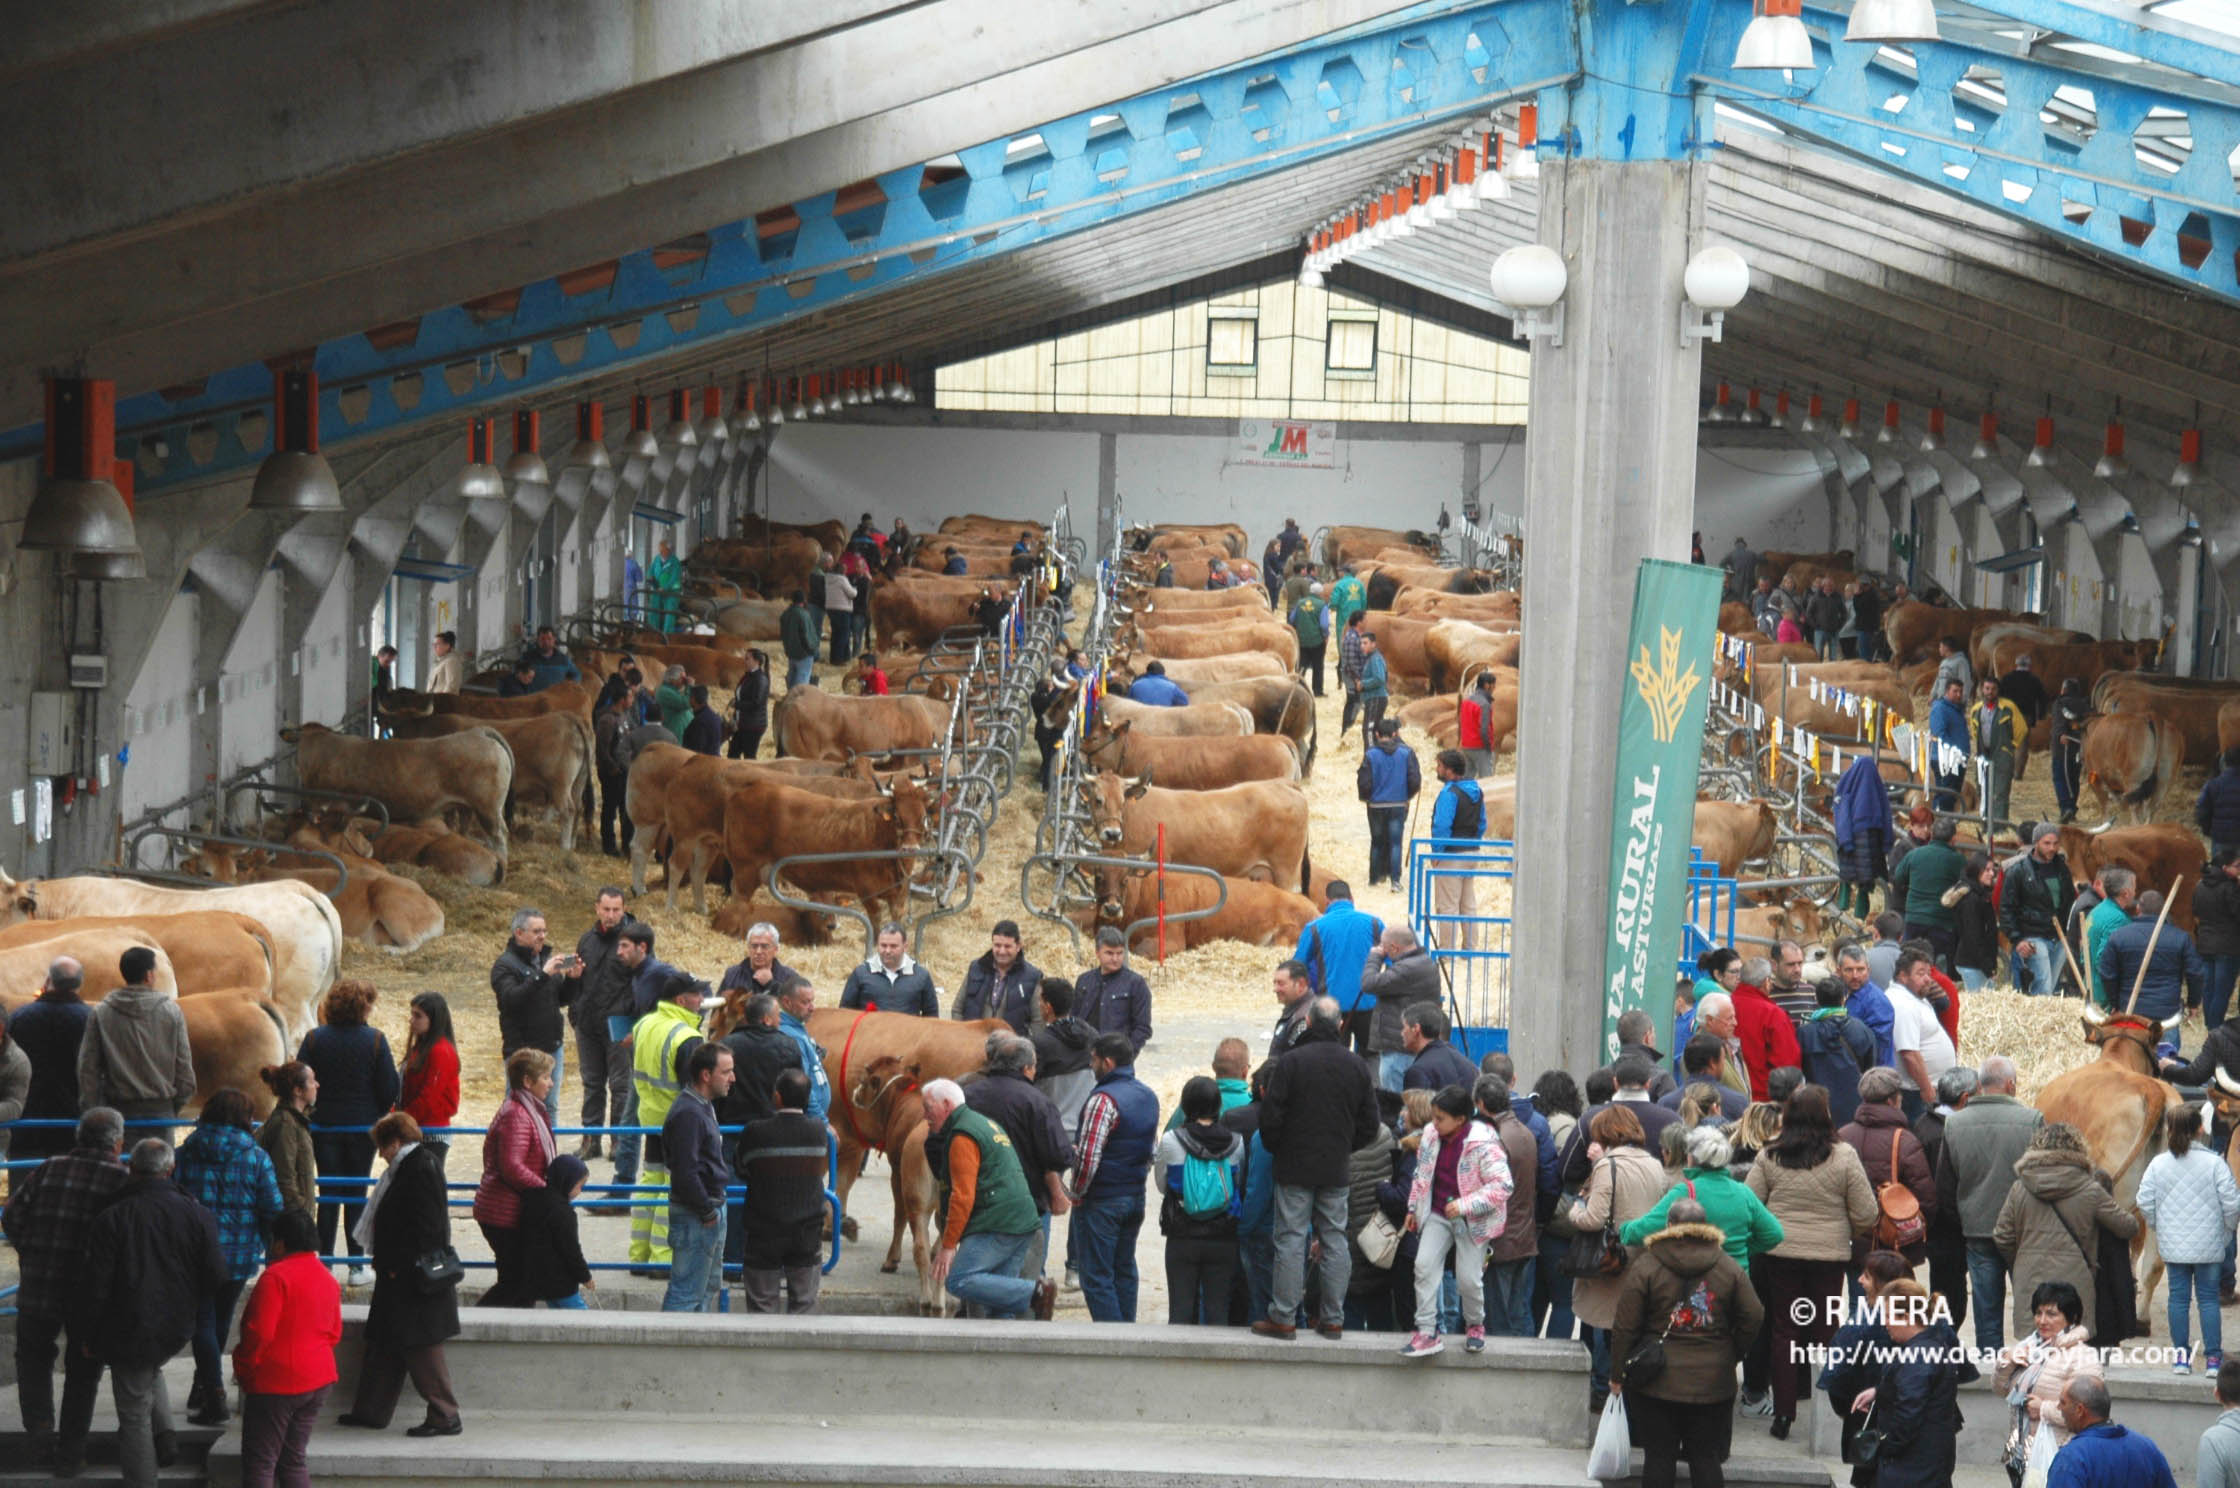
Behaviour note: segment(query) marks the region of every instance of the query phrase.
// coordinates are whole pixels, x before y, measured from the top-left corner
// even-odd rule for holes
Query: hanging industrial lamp
[[[1927,412],[1927,429],[1918,447],[1922,453],[1932,453],[1946,449],[1946,427],[1945,410],[1940,406],[1932,406]]]
[[[774,429],[784,424],[787,418],[783,385],[776,379],[769,379],[764,383],[763,400],[766,409],[765,422],[768,427]]]
[[[659,455],[659,445],[650,427],[650,399],[643,393],[633,395],[631,426],[619,453],[623,458],[638,457],[649,461]]]
[[[1701,416],[1700,422],[1706,423],[1721,424],[1733,421],[1733,415],[1730,405],[1730,385],[1722,380],[1715,385],[1714,397],[1710,405]]]
[[[603,407],[597,400],[586,400],[576,404],[575,415],[576,439],[563,458],[564,466],[595,471],[612,469],[613,461],[603,441]]]
[[[700,441],[690,419],[687,391],[681,387],[671,389],[669,396],[669,422],[662,432],[661,441],[674,448],[695,447]]]
[[[742,378],[737,389],[735,407],[734,420],[741,433],[750,435],[761,431],[762,421],[756,408],[758,388],[751,379]]]
[[[1987,410],[1980,417],[1977,437],[1969,452],[1969,460],[1979,460],[1996,459],[1998,455],[1998,419],[1995,411]]]
[[[720,388],[712,382],[701,390],[702,417],[697,427],[697,432],[702,443],[712,445],[726,443],[731,437],[731,428],[721,410],[722,397]]]
[[[1875,43],[1909,43],[1941,40],[1937,18],[1932,0],[1854,0],[1844,40],[1848,42]]]
[[[1509,165],[1509,175],[1516,180],[1535,180],[1541,174],[1537,152],[1537,103],[1526,102],[1519,105],[1517,125],[1517,149],[1515,158]],[[1788,0],[1789,4],[1799,0]]]
[[[1736,70],[1811,70],[1815,65],[1810,32],[1801,20],[1801,0],[1756,0],[1756,13],[1740,37],[1733,64]]]
[[[504,479],[494,463],[494,419],[476,418],[469,421],[469,459],[454,478],[453,495],[467,501],[505,500],[507,496]]]
[[[2094,468],[2094,476],[2104,480],[2113,480],[2131,474],[2125,454],[2125,426],[2118,420],[2113,420],[2106,426],[2103,451]]]
[[[318,380],[308,361],[274,369],[274,450],[258,469],[249,504],[251,510],[305,512],[341,510],[344,505],[335,476],[327,460],[318,451]]]
[[[1809,435],[1821,432],[1825,429],[1824,407],[1822,395],[1816,391],[1808,395],[1806,412],[1798,424],[1798,432]]]
[[[2188,487],[2199,481],[2202,446],[2202,433],[2197,427],[2181,431],[2179,461],[2170,474],[2168,484],[2174,487]]]
[[[514,451],[504,467],[504,474],[511,482],[550,485],[550,472],[540,452],[541,436],[541,416],[533,410],[518,410],[514,415]]]
[[[114,385],[111,381],[76,378],[50,378],[47,383],[45,477],[26,515],[18,546],[30,550],[51,551],[97,559],[141,561],[130,505],[115,483]]]
[[[135,580],[147,578],[146,563],[141,553],[136,549],[130,552],[114,553],[76,552],[66,559],[69,575],[74,579],[94,581]],[[116,487],[128,513],[134,509],[136,470],[128,459],[113,462],[110,481]]]
[[[2055,433],[2054,420],[2048,415],[2037,419],[2033,446],[2025,457],[2025,466],[2032,468],[2046,468],[2054,462],[2053,448]]]

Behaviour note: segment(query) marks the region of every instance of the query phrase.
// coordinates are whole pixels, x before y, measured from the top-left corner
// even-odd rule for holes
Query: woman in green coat
[[[1772,1250],[1786,1239],[1783,1227],[1754,1192],[1728,1172],[1732,1149],[1727,1136],[1715,1126],[1699,1126],[1687,1132],[1688,1163],[1680,1182],[1675,1184],[1649,1212],[1625,1225],[1620,1237],[1628,1247],[1637,1247],[1666,1227],[1667,1212],[1677,1199],[1692,1197],[1703,1206],[1709,1222],[1723,1231],[1725,1251],[1745,1270],[1753,1257]]]

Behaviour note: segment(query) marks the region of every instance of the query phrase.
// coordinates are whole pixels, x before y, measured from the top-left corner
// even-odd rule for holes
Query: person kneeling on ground
[[[1020,1162],[1000,1128],[965,1104],[962,1090],[954,1080],[938,1079],[925,1085],[922,1097],[929,1135],[926,1145],[927,1162],[943,1188],[939,1208],[944,1224],[934,1263],[934,1279],[962,1302],[980,1304],[994,1318],[1017,1318],[1030,1311],[1038,1321],[1051,1319],[1057,1290],[1049,1279],[1031,1280],[1017,1275],[1040,1225]]]

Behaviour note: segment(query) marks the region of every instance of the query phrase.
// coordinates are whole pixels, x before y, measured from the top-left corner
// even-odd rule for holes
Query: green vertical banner
[[[1611,845],[1604,1038],[1606,1060],[1617,1057],[1616,1020],[1628,1009],[1664,1008],[1670,999],[1686,907],[1686,884],[1699,765],[1723,573],[1713,566],[1646,558],[1639,566],[1627,653],[1627,680],[1619,722]]]

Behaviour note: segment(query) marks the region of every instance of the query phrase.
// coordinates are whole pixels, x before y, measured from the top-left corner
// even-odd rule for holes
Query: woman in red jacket
[[[329,1388],[337,1379],[334,1350],[341,1337],[340,1288],[319,1257],[316,1222],[306,1209],[288,1209],[273,1224],[273,1259],[255,1284],[241,1320],[239,1341],[233,1355],[236,1378],[244,1393],[242,1482],[245,1488],[308,1488],[307,1446]]]
[[[441,993],[427,992],[415,996],[410,1003],[410,1032],[402,1073],[400,1098],[395,1108],[411,1115],[424,1132],[448,1127],[456,1114],[460,1100],[459,1065],[447,1003]]]
[[[545,1186],[545,1175],[558,1150],[543,1105],[553,1083],[555,1060],[541,1049],[517,1049],[505,1064],[509,1091],[485,1133],[483,1172],[473,1200],[472,1213],[491,1248],[497,1271],[496,1283],[480,1298],[479,1306],[530,1307],[533,1301],[523,1290],[521,1217],[523,1195]]]

